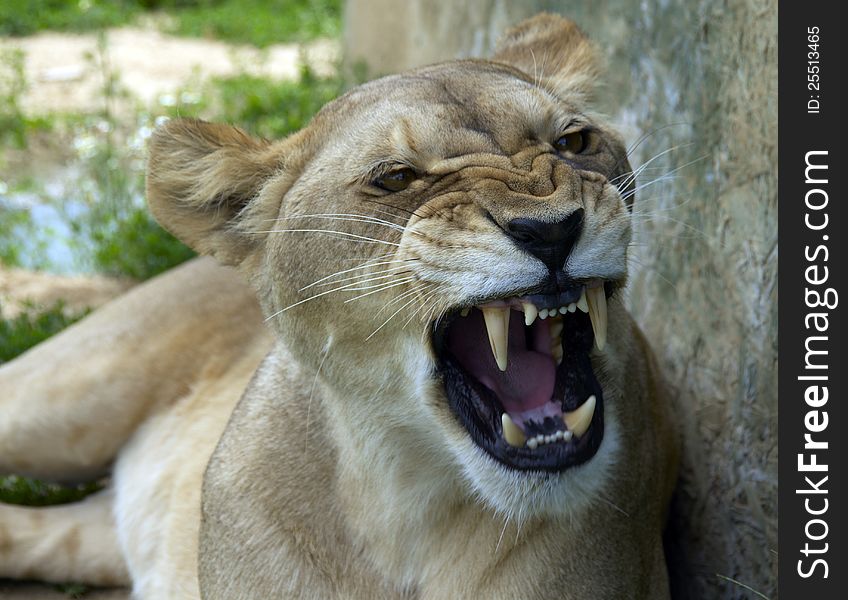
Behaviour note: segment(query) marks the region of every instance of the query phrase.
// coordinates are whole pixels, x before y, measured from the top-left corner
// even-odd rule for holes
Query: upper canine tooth
[[[607,306],[605,292],[603,286],[593,288],[589,288],[587,292],[588,310],[594,332],[595,342],[599,350],[603,350],[606,342],[607,332]]]
[[[467,317],[470,312],[470,308],[466,307],[461,310],[461,316],[463,317]]]
[[[565,424],[572,433],[578,437],[582,437],[588,429],[591,423],[595,409],[596,401],[595,395],[591,395],[584,403],[572,412],[565,412],[563,415],[563,420]]]
[[[576,302],[577,307],[583,312],[585,313],[589,311],[587,302],[586,293],[585,287],[581,293],[580,299]]]
[[[501,371],[506,371],[507,367],[508,347],[508,335],[510,312],[510,307],[486,307],[481,309],[483,313],[484,318],[489,340],[496,363]]]
[[[537,307],[533,304],[528,302],[523,302],[522,305],[524,311],[525,319],[525,325],[529,327],[535,320],[538,315],[538,311]]]
[[[502,425],[504,438],[508,444],[514,447],[521,447],[525,445],[526,437],[523,431],[515,424],[507,413],[503,413],[502,416]]]

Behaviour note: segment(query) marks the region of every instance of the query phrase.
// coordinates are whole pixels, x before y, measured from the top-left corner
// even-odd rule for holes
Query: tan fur
[[[151,141],[148,193],[151,209],[165,226],[200,250],[241,269],[254,288],[278,342],[259,364],[270,343],[256,307],[228,273],[201,261],[190,264],[103,309],[64,335],[0,369],[0,384],[14,393],[0,405],[7,436],[23,422],[30,432],[84,428],[73,435],[103,440],[80,453],[74,443],[58,458],[21,435],[0,448],[0,468],[52,475],[94,473],[114,458],[117,533],[137,598],[162,598],[667,598],[668,589],[661,535],[676,470],[676,433],[650,350],[616,294],[610,301],[608,346],[591,357],[605,396],[605,438],[596,456],[560,474],[511,471],[477,448],[446,404],[443,388],[433,375],[434,355],[426,333],[437,315],[466,302],[528,288],[546,274],[545,266],[512,243],[501,229],[516,216],[556,221],[583,207],[584,232],[567,261],[574,277],[625,280],[630,228],[628,206],[608,179],[630,171],[620,138],[584,105],[596,76],[591,46],[570,21],[543,14],[511,30],[492,61],[454,61],[365,84],[327,106],[304,131],[278,143],[254,141],[234,128],[195,121],[171,121]],[[71,346],[106,334],[117,324],[128,332],[83,360],[72,376],[57,370],[64,391],[21,385],[27,374],[79,355]],[[564,130],[593,128],[591,162],[579,170],[553,153],[550,145]],[[404,192],[387,196],[368,183],[384,161],[410,166],[423,175]],[[95,386],[91,374],[127,371],[142,377],[123,387],[117,378]],[[96,415],[110,405],[124,410],[101,430]],[[53,397],[59,397],[67,427],[47,417]],[[36,410],[31,418],[16,413],[29,399]],[[165,298],[181,305],[163,308]]]

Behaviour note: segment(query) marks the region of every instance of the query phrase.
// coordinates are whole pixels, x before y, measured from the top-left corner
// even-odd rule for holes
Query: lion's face
[[[267,314],[294,356],[317,372],[330,390],[331,429],[348,454],[416,449],[421,459],[457,473],[487,504],[506,512],[560,511],[602,487],[618,452],[617,373],[618,293],[626,278],[626,254],[630,239],[629,190],[633,185],[625,150],[618,136],[582,106],[582,94],[571,94],[561,71],[553,82],[506,65],[484,61],[461,61],[430,67],[363,85],[326,107],[303,133],[275,146],[244,139],[200,123],[170,125],[170,138],[192,142],[209,137],[218,162],[231,160],[225,175],[233,179],[213,195],[215,223],[180,232],[188,217],[167,207],[158,216],[195,246],[246,266],[255,282]],[[159,191],[171,185],[151,166],[151,199],[176,195]],[[188,159],[170,153],[172,162],[188,165]],[[253,191],[232,202],[241,186]],[[199,194],[197,183],[182,195]],[[198,128],[187,137],[180,127]]]

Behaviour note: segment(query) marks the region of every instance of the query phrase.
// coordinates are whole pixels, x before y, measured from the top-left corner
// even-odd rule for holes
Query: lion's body
[[[663,598],[669,595],[661,535],[676,471],[677,441],[670,404],[645,341],[617,295],[610,297],[608,343],[591,358],[605,394],[604,441],[591,460],[560,473],[511,471],[476,447],[445,402],[431,347],[423,334],[436,311],[503,289],[528,289],[546,270],[502,237],[510,220],[529,215],[550,221],[581,208],[585,230],[567,262],[574,277],[624,280],[630,231],[627,202],[608,181],[629,173],[620,140],[600,122],[585,116],[604,137],[588,168],[578,169],[550,154],[550,146],[525,140],[526,131],[560,128],[584,101],[592,74],[588,46],[572,23],[544,16],[513,32],[497,58],[513,66],[479,61],[450,63],[364,86],[327,107],[305,131],[277,144],[252,140],[236,129],[195,122],[171,122],[153,138],[147,193],[156,218],[193,246],[243,270],[260,302],[236,273],[201,258],[128,293],[64,333],[0,369],[0,470],[60,479],[87,478],[114,467],[111,490],[78,506],[38,510],[0,507],[0,576],[132,584],[138,598],[310,598]],[[360,172],[384,155],[399,156],[423,172],[417,203],[390,213],[359,201]],[[528,47],[557,35],[553,49],[565,57],[542,91],[542,74],[527,76]],[[393,293],[392,264],[413,265],[422,288]],[[344,290],[360,294],[343,303],[322,281]],[[316,230],[316,217],[346,221]],[[331,230],[341,234],[293,236]],[[540,121],[519,124],[538,112]],[[74,369],[55,373],[60,362]]]

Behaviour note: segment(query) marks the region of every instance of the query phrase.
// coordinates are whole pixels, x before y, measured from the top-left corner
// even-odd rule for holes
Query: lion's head
[[[159,129],[151,142],[148,195],[154,214],[169,229],[200,251],[241,266],[252,279],[270,321],[293,356],[329,389],[326,426],[342,454],[361,466],[371,458],[384,466],[400,453],[415,453],[422,472],[442,473],[445,480],[462,482],[489,505],[505,513],[559,512],[603,488],[621,450],[622,354],[628,343],[619,291],[626,277],[633,179],[621,138],[588,107],[596,68],[593,48],[571,22],[544,14],[509,32],[492,60],[462,60],[428,67],[364,84],[326,106],[303,131],[277,143],[255,140],[233,127],[188,120],[173,120]]]

